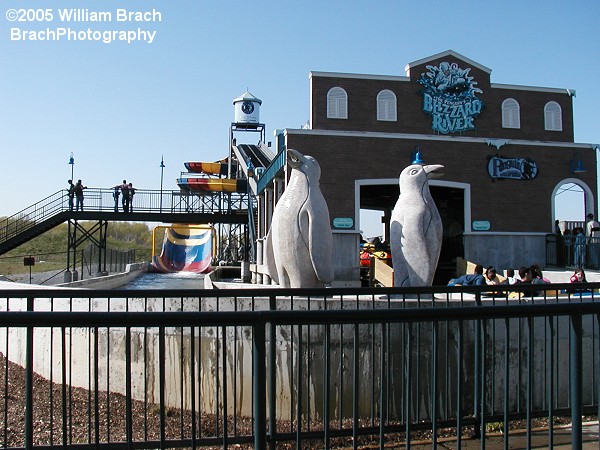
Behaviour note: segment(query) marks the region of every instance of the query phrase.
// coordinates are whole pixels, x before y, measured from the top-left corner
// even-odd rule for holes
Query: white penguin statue
[[[426,165],[414,164],[405,168],[401,173],[399,179],[400,195],[391,215],[390,228],[390,243],[394,272],[394,287],[402,287],[431,286],[441,251],[443,228],[441,218],[429,190],[428,179],[436,175],[443,166],[439,165]]]
[[[265,259],[271,278],[282,287],[303,288],[321,287],[332,282],[334,278],[332,262],[333,246],[333,239],[328,208],[319,186],[321,170],[316,160],[310,156],[306,156],[293,149],[287,149],[287,163],[292,169],[289,181],[284,192],[275,207],[265,247]]]

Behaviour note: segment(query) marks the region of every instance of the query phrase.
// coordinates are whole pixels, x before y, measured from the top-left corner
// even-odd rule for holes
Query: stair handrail
[[[0,223],[0,243],[4,242],[33,227],[38,223],[43,221],[67,209],[68,209],[68,197],[67,190],[62,189],[10,216],[3,219]]]

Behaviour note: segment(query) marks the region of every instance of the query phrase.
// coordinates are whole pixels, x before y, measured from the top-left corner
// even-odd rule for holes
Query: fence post
[[[33,356],[34,346],[33,342],[34,338],[33,325],[27,326],[26,345],[26,356],[25,405],[25,440],[24,444],[26,449],[33,449],[33,384],[34,358]],[[27,311],[34,311],[34,297],[27,297]],[[8,357],[5,361],[8,367]]]
[[[570,316],[570,396],[571,403],[572,435],[572,449],[579,450],[582,448],[582,388],[581,384],[582,380],[582,318],[581,313],[575,313]]]
[[[473,437],[477,439],[481,437],[481,430],[482,412],[480,408],[482,404],[482,391],[481,393],[483,373],[482,372],[482,359],[483,355],[482,342],[482,332],[481,334],[482,322],[480,318],[475,321],[474,340],[474,365],[473,408],[473,414],[476,420],[473,433]],[[475,296],[477,305],[482,306],[481,295],[481,291],[477,291]]]
[[[266,388],[265,384],[266,378],[266,344],[265,321],[260,317],[256,324],[253,325],[252,336],[253,334],[253,412],[254,420],[253,429],[255,450],[266,450]]]
[[[276,327],[271,321],[269,324],[269,357],[268,361],[269,365],[269,396],[268,394],[269,402],[269,424],[268,428],[270,436],[274,435],[276,431],[276,404],[275,400],[277,395],[276,388]],[[269,309],[273,311],[277,309],[276,304],[276,295],[271,295],[269,298]],[[270,449],[274,449],[276,444],[272,441],[268,444]]]

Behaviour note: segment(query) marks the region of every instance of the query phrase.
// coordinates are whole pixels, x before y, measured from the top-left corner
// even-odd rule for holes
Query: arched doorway
[[[552,208],[555,233],[546,236],[546,262],[548,266],[569,267],[582,266],[597,269],[598,265],[598,247],[593,244],[593,248],[589,246],[590,242],[586,242],[585,251],[580,252],[576,249],[574,237],[578,232],[586,233],[586,216],[590,213],[595,214],[595,202],[593,194],[589,186],[577,178],[569,178],[558,183],[552,194]],[[577,256],[578,251],[583,260]],[[589,259],[593,252],[594,257]]]
[[[585,182],[575,178],[570,178],[562,181],[554,188],[552,195],[553,220],[558,220],[562,231],[566,229],[571,229],[585,222],[587,213],[595,213],[595,208],[593,192]]]
[[[446,284],[449,278],[456,275],[456,257],[464,257],[463,236],[465,230],[470,230],[471,215],[470,210],[470,184],[439,180],[429,180],[430,191],[440,214],[444,228],[442,250],[433,284]],[[384,241],[389,241],[389,222],[391,214],[399,195],[398,179],[370,179],[370,180],[356,180],[356,219],[358,226],[362,231],[363,220],[371,220],[368,230],[375,230],[374,236],[382,236]],[[381,228],[376,226],[377,219],[382,222]],[[369,237],[369,231],[366,231],[363,237]]]

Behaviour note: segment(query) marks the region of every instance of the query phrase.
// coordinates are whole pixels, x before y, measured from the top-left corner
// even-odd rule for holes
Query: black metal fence
[[[97,276],[98,273],[103,271],[111,273],[124,272],[128,264],[132,264],[136,262],[135,258],[136,254],[135,249],[123,250],[108,248],[101,252],[97,245],[90,244],[86,248],[81,250],[79,261],[74,264],[75,268],[80,266],[81,271],[80,274],[81,279]]]
[[[548,234],[546,237],[546,262],[548,267],[560,267],[579,268],[594,270],[600,270],[600,238],[596,237],[574,236],[566,235]]]
[[[581,448],[583,417],[598,415],[600,391],[600,320],[599,283],[590,283],[575,291],[572,285],[522,285],[502,287],[460,287],[397,289],[344,289],[298,290],[270,289],[213,291],[195,290],[148,291],[32,290],[1,291],[0,348],[3,358],[0,367],[0,445],[6,448],[103,448],[181,448],[185,447],[312,448],[378,446],[454,437],[458,449],[466,438],[484,439],[498,429],[508,449],[512,420],[522,420],[530,443],[534,426],[547,426],[547,445],[552,449],[555,425],[565,417],[571,426],[573,448]]]

